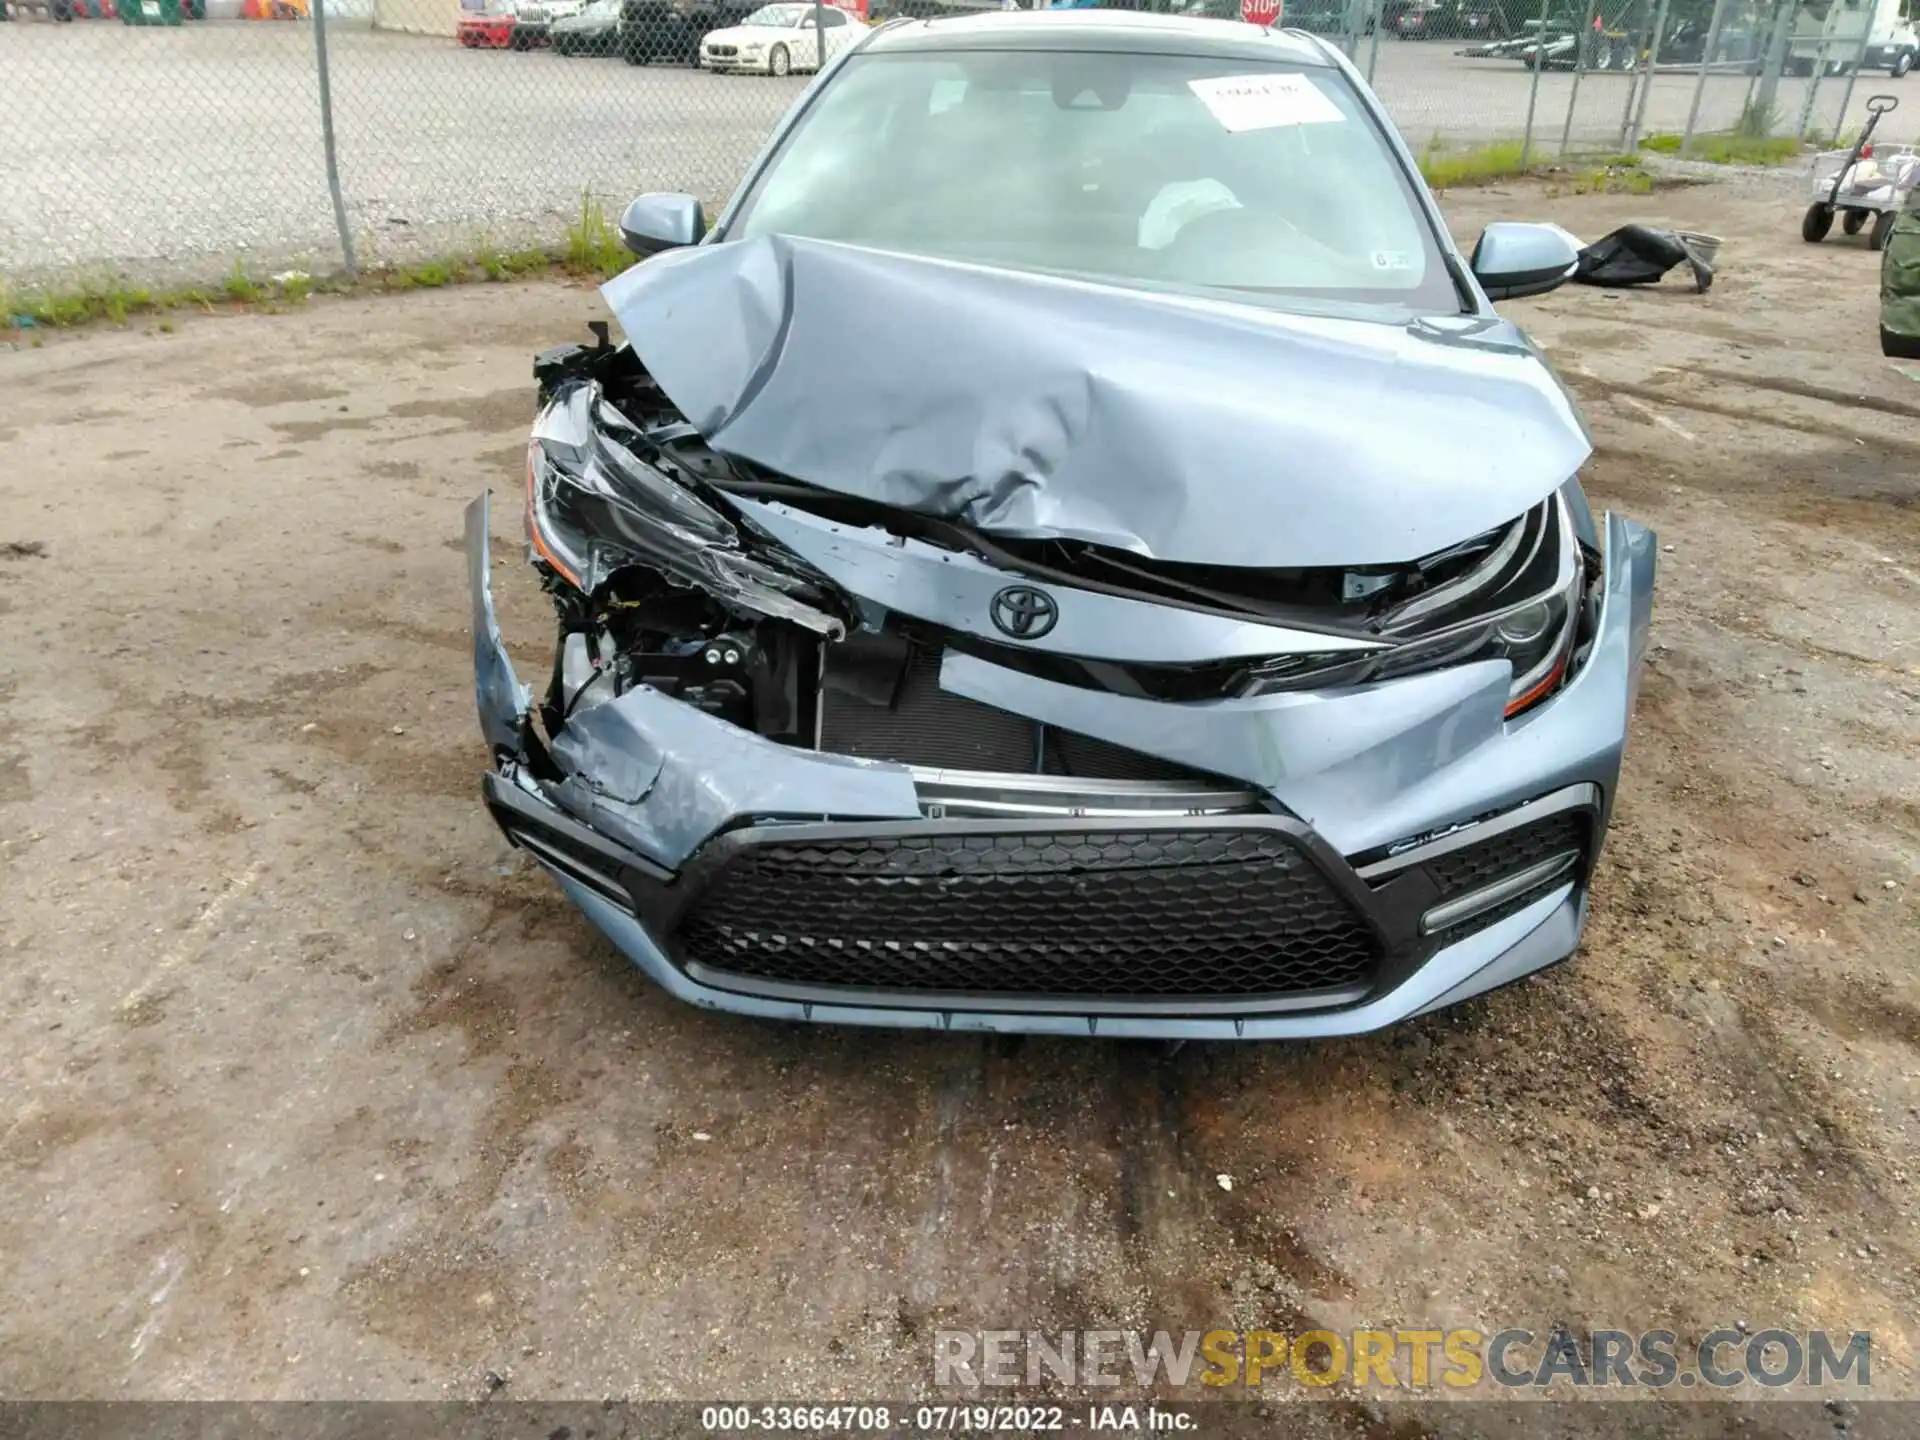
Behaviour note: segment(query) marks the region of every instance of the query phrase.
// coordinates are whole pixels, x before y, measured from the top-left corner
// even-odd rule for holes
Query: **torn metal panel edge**
[[[484,491],[465,509],[465,536],[472,603],[473,647],[476,701],[483,735],[492,754],[521,752],[522,731],[531,705],[531,689],[518,681],[495,617],[491,585],[490,492]]]
[[[493,755],[519,760],[512,781],[671,870],[714,833],[739,817],[913,819],[921,814],[911,772],[906,766],[795,750],[734,726],[643,686],[572,717],[548,753],[564,773],[559,780],[540,781],[525,769],[530,693],[516,678],[500,634],[490,584],[489,492],[483,492],[466,508],[466,537],[473,608],[476,697],[482,732]]]
[[[1023,579],[964,552],[946,550],[875,527],[845,526],[780,503],[734,497],[733,503],[759,527],[860,600],[885,595],[887,609],[997,642],[1001,637],[984,623],[997,593]],[[1280,655],[1355,653],[1385,648],[1387,641],[1261,623],[1205,611],[1049,583],[1048,589],[1058,602],[1058,623],[1048,632],[1023,638],[1025,648],[1087,659],[1158,664],[1183,664]]]

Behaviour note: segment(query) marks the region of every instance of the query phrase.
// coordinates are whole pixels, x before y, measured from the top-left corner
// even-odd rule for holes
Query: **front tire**
[[[791,73],[791,58],[785,45],[775,45],[769,54],[768,63],[769,74],[776,77],[785,77]]]
[[[1882,251],[1886,247],[1897,218],[1897,212],[1889,210],[1878,215],[1869,234],[1868,248],[1873,251]]]
[[[1842,220],[1842,228],[1844,233],[1850,236],[1858,234],[1865,225],[1868,218],[1868,212],[1855,209],[1845,211]]]
[[[1823,202],[1814,202],[1803,215],[1802,236],[1807,243],[1818,243],[1825,239],[1831,228],[1834,216],[1834,208]]]
[[[1913,68],[1914,60],[1914,52],[1903,50],[1897,55],[1889,69],[1890,77],[1897,79],[1905,77]]]

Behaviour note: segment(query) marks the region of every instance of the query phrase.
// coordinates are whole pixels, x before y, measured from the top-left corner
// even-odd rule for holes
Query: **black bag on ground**
[[[1580,250],[1574,281],[1602,287],[1622,287],[1656,283],[1674,266],[1685,264],[1691,268],[1698,293],[1709,289],[1715,271],[1675,231],[1641,225],[1625,225]]]

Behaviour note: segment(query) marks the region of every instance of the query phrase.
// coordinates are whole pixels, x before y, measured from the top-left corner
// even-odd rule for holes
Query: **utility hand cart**
[[[1920,150],[1912,145],[1874,145],[1871,138],[1881,116],[1897,107],[1898,97],[1883,94],[1870,97],[1865,104],[1870,116],[1852,150],[1823,151],[1815,157],[1810,180],[1811,202],[1803,217],[1802,236],[1808,243],[1818,243],[1828,235],[1837,212],[1842,218],[1843,232],[1854,236],[1871,221],[1869,249],[1883,250],[1897,215],[1920,177]]]

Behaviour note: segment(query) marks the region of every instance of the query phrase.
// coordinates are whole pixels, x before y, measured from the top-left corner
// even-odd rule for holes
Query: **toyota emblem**
[[[1053,629],[1058,619],[1058,607],[1053,598],[1045,592],[1029,586],[1015,585],[1000,590],[992,599],[990,613],[994,625],[1007,636],[1021,640],[1034,640],[1046,635]]]

